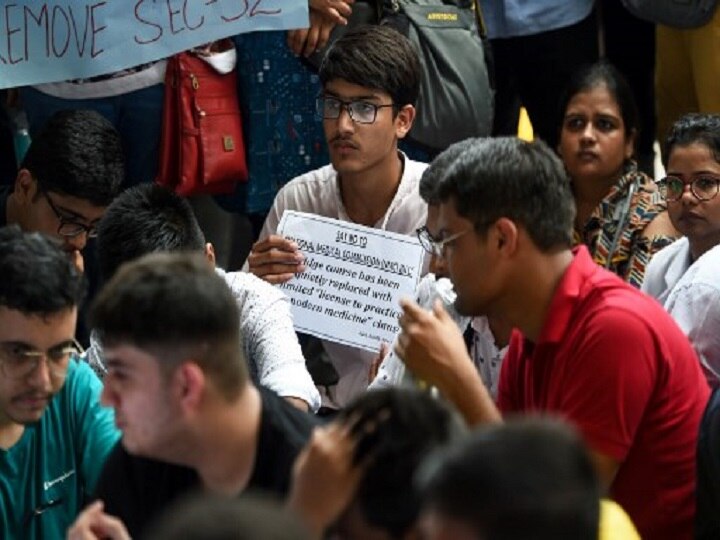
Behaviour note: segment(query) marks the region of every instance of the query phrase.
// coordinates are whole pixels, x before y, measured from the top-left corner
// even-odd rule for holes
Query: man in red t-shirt
[[[550,413],[564,417],[584,435],[600,478],[610,494],[631,515],[643,538],[691,539],[694,512],[695,450],[699,422],[710,392],[691,344],[659,304],[593,263],[585,247],[571,250],[575,210],[570,186],[560,162],[544,143],[505,139],[480,139],[452,164],[436,191],[441,202],[438,244],[457,294],[456,309],[464,315],[488,315],[504,320],[516,327],[501,375],[497,407],[474,370],[456,326],[439,305],[430,313],[406,301],[396,351],[418,377],[435,385],[473,424],[501,420],[501,414],[523,412]]]

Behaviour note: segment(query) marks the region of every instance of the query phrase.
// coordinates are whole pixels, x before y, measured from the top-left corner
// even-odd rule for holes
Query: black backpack
[[[433,153],[441,151],[451,144],[467,138],[489,135],[492,127],[494,103],[491,56],[478,0],[380,0],[376,3],[371,1],[356,1],[353,5],[353,15],[348,26],[335,29],[330,38],[330,43],[352,27],[373,22],[390,25],[409,38],[418,52],[422,67],[422,72],[416,118],[408,138]],[[309,59],[318,68],[323,55],[316,54]]]

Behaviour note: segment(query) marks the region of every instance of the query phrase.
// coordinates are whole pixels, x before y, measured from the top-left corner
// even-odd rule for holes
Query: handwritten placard
[[[305,213],[285,210],[277,233],[296,242],[305,258],[306,270],[279,287],[290,297],[296,330],[339,343],[376,352],[383,341],[391,343],[398,331],[399,299],[403,296],[413,296],[423,265],[424,253],[416,238]]]
[[[0,5],[0,88],[84,78],[112,72],[160,59],[205,43],[237,34],[257,30],[278,30],[308,26],[308,3],[304,0],[4,0]]]

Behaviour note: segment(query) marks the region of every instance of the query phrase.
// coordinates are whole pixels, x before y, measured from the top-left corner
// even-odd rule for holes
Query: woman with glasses
[[[720,198],[718,194],[720,183],[720,114],[688,114],[677,121],[671,129],[666,142],[664,152],[667,177],[658,182],[660,192],[667,202],[669,215],[673,225],[686,236],[659,252],[653,259],[648,267],[643,290],[660,301],[693,343],[711,385],[717,387],[720,383]]]
[[[603,62],[584,68],[575,74],[560,103],[559,112],[561,116],[558,150],[570,177],[577,208],[575,224],[575,243],[587,245],[596,263],[615,273],[632,285],[640,288],[647,263],[653,254],[669,244],[678,236],[667,216],[666,207],[652,179],[638,170],[633,158],[639,129],[637,108],[627,82],[613,66]]]

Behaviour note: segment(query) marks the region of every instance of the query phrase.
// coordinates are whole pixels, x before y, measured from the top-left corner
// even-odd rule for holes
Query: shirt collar
[[[569,325],[578,302],[593,275],[601,270],[592,259],[586,246],[581,245],[572,250],[574,256],[572,261],[566,270],[557,286],[550,304],[545,321],[538,339],[538,343],[549,342],[557,342],[561,341]]]
[[[396,206],[404,199],[406,192],[411,191],[416,187],[407,182],[409,161],[405,153],[399,150],[397,152],[402,162],[402,173],[399,186],[387,210],[383,216],[373,227],[383,230],[387,229],[387,223]],[[349,217],[343,204],[342,199],[339,174],[335,170],[335,199],[338,210],[338,220],[351,222],[352,221]]]
[[[682,238],[677,240],[678,244],[677,245],[678,251],[675,257],[673,257],[668,266],[664,276],[667,291],[673,288],[693,263],[689,243],[687,237]]]

